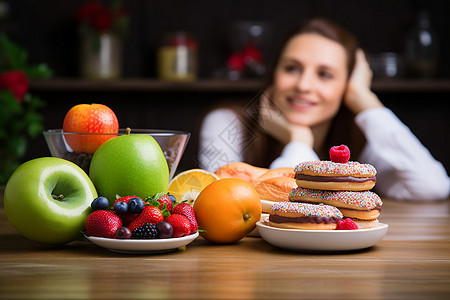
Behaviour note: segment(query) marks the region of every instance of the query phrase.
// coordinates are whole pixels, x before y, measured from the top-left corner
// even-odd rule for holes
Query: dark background
[[[139,78],[156,79],[156,50],[164,33],[176,30],[187,30],[195,36],[199,44],[199,76],[201,80],[211,78],[214,71],[221,67],[230,51],[229,25],[234,21],[247,20],[267,22],[272,30],[267,40],[266,58],[270,62],[288,30],[307,19],[319,16],[330,17],[355,33],[364,49],[369,53],[395,52],[403,55],[406,34],[412,29],[419,9],[427,9],[430,13],[433,28],[438,35],[440,52],[438,70],[432,80],[450,78],[450,1],[435,1],[387,0],[371,1],[349,0],[310,0],[306,1],[288,0],[209,1],[205,0],[188,1],[176,0],[157,1],[129,0],[123,2],[129,13],[131,29],[125,40],[123,63],[123,75],[125,79]],[[220,101],[251,101],[258,90],[232,91],[183,89],[131,90],[113,91],[106,89],[37,89],[33,91],[47,102],[44,112],[46,129],[61,128],[65,113],[75,104],[94,102],[106,104],[116,112],[120,122],[120,127],[159,128],[191,131],[192,135],[188,148],[180,166],[180,170],[195,167],[198,138],[196,131],[203,111]],[[45,62],[54,70],[54,78],[77,78],[78,54],[77,24],[74,17],[76,11],[84,1],[67,0],[63,1],[39,0],[10,0],[10,18],[1,23],[1,30],[17,43],[29,50],[31,63]],[[449,89],[432,91],[410,91],[406,90],[376,91],[383,103],[394,111],[401,119],[445,166],[450,169],[448,154],[449,126],[448,110]],[[42,137],[33,142],[26,159],[49,154]]]
[[[405,36],[414,24],[419,9],[427,9],[430,13],[433,29],[438,33],[440,45],[439,66],[437,77],[450,77],[450,31],[450,2],[445,0],[414,1],[410,0],[380,0],[376,1],[346,0],[252,0],[240,1],[236,0],[222,1],[197,0],[193,1],[177,0],[156,1],[152,0],[129,0],[123,2],[130,15],[131,30],[126,40],[124,59],[124,77],[155,77],[156,61],[156,50],[164,33],[176,30],[185,30],[191,32],[199,42],[200,77],[210,77],[214,70],[222,64],[229,51],[229,42],[228,27],[234,21],[248,20],[267,22],[272,27],[272,33],[269,37],[267,53],[270,59],[288,30],[309,18],[319,16],[330,17],[355,33],[364,49],[371,53],[391,52],[404,53]],[[12,12],[6,30],[12,38],[30,50],[32,62],[47,62],[55,72],[55,76],[77,76],[77,31],[75,17],[76,10],[86,1],[76,0],[55,1],[51,0],[8,0]],[[101,1],[108,4],[112,1]]]

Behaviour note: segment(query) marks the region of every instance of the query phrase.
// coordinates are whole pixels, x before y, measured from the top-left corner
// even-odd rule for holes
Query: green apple
[[[169,183],[169,170],[167,162],[163,153],[159,145],[152,136],[145,134],[126,134],[109,140],[102,144],[93,155],[90,166],[89,175],[100,195],[106,197],[112,205],[116,199],[116,195],[123,196],[135,195],[144,199],[155,194],[166,191]]]
[[[79,237],[85,221],[90,211],[91,202],[97,197],[97,192],[91,180],[83,170],[72,162],[57,157],[41,157],[24,163],[12,174],[7,183],[4,194],[4,206],[7,217],[11,224],[26,238],[39,242],[51,244],[65,244],[74,240]]]

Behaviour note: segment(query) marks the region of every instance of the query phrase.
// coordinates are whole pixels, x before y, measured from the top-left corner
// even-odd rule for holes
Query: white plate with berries
[[[274,227],[268,224],[268,216],[256,223],[260,235],[265,241],[277,247],[293,251],[348,251],[364,249],[374,246],[378,242],[383,239],[389,228],[388,224],[378,223],[374,228],[349,230],[308,230],[286,229]]]
[[[113,210],[109,209],[109,201],[104,197],[97,197],[91,204],[92,211],[85,221],[85,237],[94,244],[116,252],[136,254],[154,254],[176,250],[189,244],[199,236],[197,223],[192,205],[185,203],[180,203],[175,206],[169,196],[162,192],[144,200],[135,196],[128,196],[117,198],[113,206]]]
[[[153,239],[115,239],[87,236],[86,237],[87,239],[98,246],[102,247],[114,252],[133,254],[155,254],[174,251],[189,244],[199,236],[198,232],[190,235],[177,238]]]

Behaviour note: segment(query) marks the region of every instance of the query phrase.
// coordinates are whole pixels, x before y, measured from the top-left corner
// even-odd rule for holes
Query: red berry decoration
[[[336,230],[353,230],[358,229],[357,225],[354,222],[354,221],[349,218],[347,218],[344,220],[339,221],[337,225]]]
[[[337,163],[346,163],[349,161],[350,157],[350,150],[347,146],[342,144],[343,145],[337,146],[335,146],[331,147],[329,153],[331,161]]]

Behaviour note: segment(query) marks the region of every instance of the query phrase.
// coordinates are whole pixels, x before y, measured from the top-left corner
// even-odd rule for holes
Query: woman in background
[[[352,160],[373,164],[378,171],[376,189],[381,195],[398,199],[419,200],[434,200],[449,197],[450,181],[443,165],[434,159],[430,153],[413,134],[378,98],[370,89],[372,74],[364,52],[360,49],[354,36],[334,22],[319,17],[310,21],[290,34],[282,48],[263,94],[254,102],[243,109],[229,108],[218,108],[210,112],[203,121],[200,133],[200,150],[199,155],[200,167],[212,171],[225,164],[240,161],[263,167],[277,168],[282,167],[293,167],[302,161],[328,159],[328,151],[332,145],[347,144],[352,152]]]

